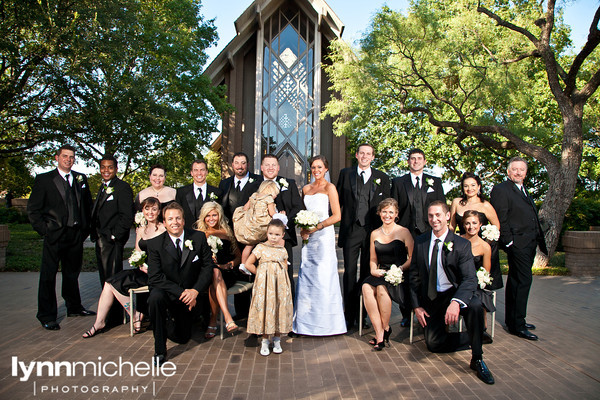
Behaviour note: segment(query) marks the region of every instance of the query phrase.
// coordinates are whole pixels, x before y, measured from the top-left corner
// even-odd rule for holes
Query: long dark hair
[[[460,189],[462,194],[461,199],[459,202],[462,206],[466,205],[467,201],[467,197],[464,191],[464,184],[465,180],[470,178],[475,180],[480,187],[480,189],[477,195],[482,202],[486,202],[486,198],[482,191],[483,186],[480,177],[475,174],[471,172],[465,172],[462,176],[460,185]]]

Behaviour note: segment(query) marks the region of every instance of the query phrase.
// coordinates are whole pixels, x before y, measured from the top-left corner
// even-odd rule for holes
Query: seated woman
[[[408,270],[410,266],[414,243],[410,230],[395,223],[399,213],[398,204],[395,199],[389,198],[380,202],[377,212],[382,221],[383,225],[371,233],[370,242],[370,269],[371,275],[364,280],[362,291],[365,307],[375,330],[375,337],[370,342],[378,352],[385,348],[385,342],[389,342],[392,329],[389,323],[391,312],[392,300],[396,302],[402,307],[404,301],[409,301],[405,296],[405,287],[408,283]],[[403,283],[394,285],[385,280],[385,276],[391,265],[395,265],[403,270]]]
[[[478,270],[482,267],[489,273],[491,269],[491,256],[492,252],[491,247],[486,241],[479,237],[479,233],[482,225],[482,218],[481,213],[473,210],[469,210],[464,212],[462,220],[463,226],[465,233],[461,236],[471,242],[471,250],[474,257],[475,268]],[[492,293],[488,290],[481,289],[479,284],[476,293],[481,299],[485,311],[492,312],[496,309],[493,303]],[[485,318],[485,326],[483,339],[483,343],[492,343],[492,337],[486,332],[487,326],[487,318]]]
[[[209,299],[211,311],[211,315],[205,335],[207,339],[213,338],[216,334],[217,328],[217,318],[220,308],[226,323],[226,328],[229,333],[235,331],[238,327],[233,320],[228,308],[227,297],[227,289],[234,285],[240,277],[239,267],[241,259],[241,254],[237,245],[232,231],[228,224],[221,205],[213,201],[209,201],[202,206],[199,218],[194,225],[194,229],[204,232],[207,238],[213,236],[220,239],[223,245],[218,249],[213,249],[213,258],[217,267],[213,269],[213,280],[209,290]]]
[[[130,316],[134,321],[134,329],[137,334],[140,329],[143,314],[137,310],[131,311],[129,301],[129,289],[142,287],[148,285],[147,266],[143,266],[139,268],[124,270],[107,279],[100,296],[96,318],[94,325],[87,331],[83,334],[83,338],[90,338],[103,331],[106,324],[106,318],[115,298],[121,303]],[[165,227],[157,220],[160,208],[160,203],[158,199],[154,197],[148,197],[142,203],[142,212],[146,220],[145,224],[141,224],[136,230],[136,243],[135,248],[139,251],[145,250],[145,241],[159,235],[165,231]],[[146,303],[139,301],[140,305]]]
[[[146,198],[153,197],[159,200],[160,204],[160,208],[159,211],[167,204],[175,200],[176,196],[176,189],[164,185],[166,178],[166,168],[160,164],[155,164],[150,167],[149,178],[151,186],[148,187],[140,191],[134,200],[136,211],[142,211],[141,204]],[[159,220],[163,219],[159,214]]]

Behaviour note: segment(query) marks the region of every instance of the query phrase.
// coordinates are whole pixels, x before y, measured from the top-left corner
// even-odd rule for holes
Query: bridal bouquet
[[[223,243],[221,239],[216,236],[212,235],[211,235],[207,238],[207,242],[211,249],[212,253],[216,255],[218,252],[222,247]]]
[[[139,251],[134,249],[131,255],[128,260],[130,265],[138,268],[143,267],[148,267],[146,263],[145,263],[147,256],[145,252],[143,251]]]
[[[137,212],[135,215],[134,220],[135,226],[138,227],[146,226],[147,225],[147,221],[144,215],[143,216],[143,212]]]
[[[295,218],[295,222],[300,228],[308,230],[312,229],[316,227],[320,221],[319,216],[315,213],[311,211],[306,210],[302,210],[297,213]],[[309,240],[303,240],[303,244],[307,244]]]
[[[388,271],[387,270],[384,277],[385,281],[393,285],[393,286],[397,286],[399,284],[403,281],[403,273],[402,269],[394,264],[393,263]]]
[[[489,224],[487,225],[482,227],[481,230],[482,234],[482,238],[488,240],[492,241],[496,241],[500,238],[500,233],[498,229],[495,225]]]
[[[489,272],[487,271],[482,267],[480,267],[476,273],[478,281],[478,284],[481,289],[483,289],[492,282],[493,278],[491,278]]]

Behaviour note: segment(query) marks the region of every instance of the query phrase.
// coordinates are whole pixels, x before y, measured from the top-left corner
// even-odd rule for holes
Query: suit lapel
[[[371,169],[372,172],[370,177],[368,181],[367,182],[370,186],[369,200],[372,200],[376,190],[376,186],[377,186],[375,183],[376,178],[375,175],[375,170],[373,169]]]
[[[62,198],[66,205],[66,198],[65,185],[66,181],[62,178],[60,174],[57,169],[57,172],[53,180],[53,181],[59,192]]]
[[[351,193],[353,194],[355,200],[358,198],[357,189],[357,179],[358,177],[357,172],[355,168],[353,168],[350,173],[349,177],[351,189]]]
[[[77,179],[78,176],[80,176],[73,173],[73,182],[76,196],[76,200],[78,205],[81,205],[81,190],[80,185]]]
[[[407,179],[405,179],[403,183],[405,187],[405,191],[406,190],[409,203],[410,204],[412,205],[414,201],[414,186],[413,186],[410,174],[405,175]]]
[[[178,260],[177,251],[173,242],[173,241],[168,233],[165,233],[165,237],[164,241],[163,246],[168,254],[176,261]]]
[[[195,200],[196,200],[194,192],[194,186],[192,183],[191,190],[186,194],[186,198],[189,207],[193,216],[196,215],[195,204]]]
[[[184,232],[184,240],[181,260],[180,263],[180,268],[183,268],[191,252],[189,248],[185,245],[185,241],[190,239],[186,239],[187,236]],[[193,246],[194,245],[192,241],[192,248]]]

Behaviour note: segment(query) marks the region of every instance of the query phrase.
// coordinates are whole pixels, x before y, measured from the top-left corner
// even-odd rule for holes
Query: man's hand
[[[453,325],[457,323],[460,312],[460,304],[456,301],[451,301],[451,302],[447,309],[445,316],[445,324],[448,325]]]
[[[430,316],[425,310],[425,309],[421,307],[414,308],[414,312],[417,317],[419,323],[423,328],[427,326],[426,317],[429,318]]]
[[[190,307],[190,311],[196,303],[196,299],[198,295],[198,291],[194,289],[185,289],[180,296],[179,300],[180,300],[185,304]]]

